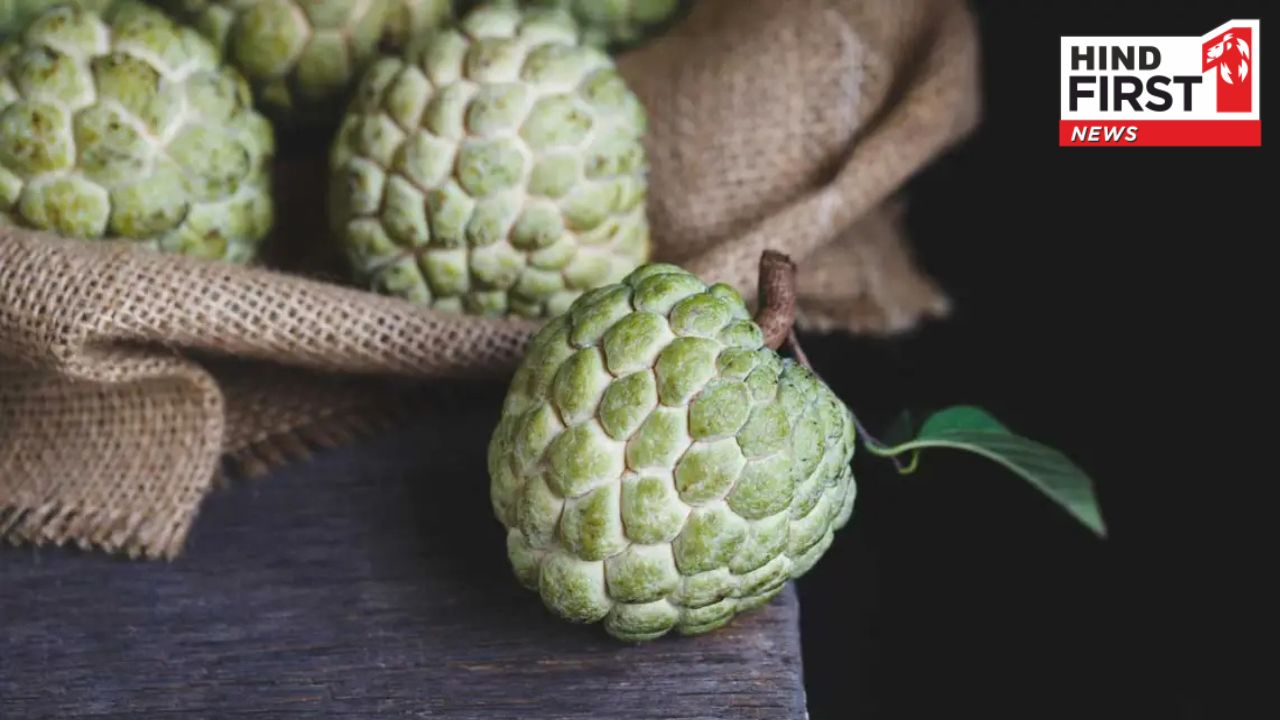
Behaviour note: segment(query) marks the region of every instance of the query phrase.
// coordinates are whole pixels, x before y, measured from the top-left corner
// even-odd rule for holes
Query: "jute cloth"
[[[370,428],[428,381],[507,374],[536,326],[530,322],[441,315],[401,301],[278,270],[239,267],[141,251],[122,243],[65,240],[17,229],[0,229],[0,536],[16,542],[74,544],[137,556],[171,557],[179,552],[200,504],[228,462],[244,470],[281,463]],[[971,17],[959,0],[701,0],[671,33],[621,58],[622,70],[650,112],[651,200],[656,255],[754,295],[756,264],[765,247],[786,251],[801,263],[801,325],[813,331],[897,332],[946,309],[945,297],[914,265],[899,231],[895,195],[906,178],[972,127],[977,115],[976,39]],[[294,244],[328,242],[312,223],[282,215],[279,230]]]

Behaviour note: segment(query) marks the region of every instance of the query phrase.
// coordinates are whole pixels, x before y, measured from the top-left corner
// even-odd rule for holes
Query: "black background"
[[[954,403],[982,404],[1020,432],[1063,449],[1096,479],[1111,538],[1100,542],[1024,483],[985,461],[945,452],[926,457],[919,474],[903,478],[866,454],[854,462],[860,491],[855,517],[824,560],[801,583],[805,661],[811,713],[815,720],[930,717],[1107,718],[1223,718],[1255,714],[1241,699],[1252,684],[1248,668],[1274,662],[1247,657],[1261,649],[1249,584],[1274,574],[1275,560],[1250,565],[1247,550],[1259,545],[1247,489],[1275,482],[1263,448],[1250,443],[1249,433],[1267,430],[1261,347],[1274,341],[1274,226],[1275,177],[1264,172],[1266,148],[1057,148],[1059,35],[1200,35],[1231,19],[1263,18],[1263,2],[975,2],[983,44],[984,120],[978,132],[913,181],[907,190],[909,225],[921,261],[955,299],[955,316],[897,340],[805,339],[815,365],[871,428],[883,428],[902,407],[935,408]]]

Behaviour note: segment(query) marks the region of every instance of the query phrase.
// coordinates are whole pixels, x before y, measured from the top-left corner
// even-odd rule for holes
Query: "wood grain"
[[[494,418],[487,412],[458,410],[402,423],[400,429],[345,449],[328,451],[262,479],[238,481],[209,498],[183,556],[172,564],[133,562],[70,550],[0,548],[0,719],[236,717],[617,718],[801,718],[805,716],[796,597],[789,588],[772,605],[706,637],[665,639],[642,646],[620,645],[596,627],[571,626],[556,619],[513,580],[506,564],[503,537],[488,504],[484,449]],[[493,390],[461,387],[450,393],[476,407],[496,408]]]

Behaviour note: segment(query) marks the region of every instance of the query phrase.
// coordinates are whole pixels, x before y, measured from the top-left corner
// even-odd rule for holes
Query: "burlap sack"
[[[505,375],[535,327],[528,322],[438,315],[404,302],[267,269],[248,269],[135,250],[126,244],[81,242],[0,228],[0,536],[19,542],[76,544],[139,556],[170,557],[179,552],[200,504],[227,460],[248,470],[280,463],[372,427],[425,380]],[[890,199],[908,176],[970,128],[976,118],[976,40],[971,18],[960,0],[702,0],[670,34],[622,58],[622,70],[651,113],[651,203],[656,255],[754,295],[756,262],[765,247],[786,251],[801,263],[801,324],[810,329],[892,332],[946,309],[945,297],[913,266]],[[324,244],[313,226],[282,217],[282,231],[301,243]]]

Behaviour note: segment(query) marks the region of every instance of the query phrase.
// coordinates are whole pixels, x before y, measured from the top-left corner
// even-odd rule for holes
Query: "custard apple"
[[[488,464],[493,509],[507,531],[508,556],[520,582],[539,593],[546,606],[566,620],[589,623],[603,620],[608,633],[628,641],[651,640],[673,629],[689,635],[715,629],[742,611],[762,605],[819,559],[852,512],[856,492],[850,465],[855,445],[855,426],[849,409],[810,371],[768,349],[739,295],[725,284],[708,285],[678,267],[652,263],[636,270],[622,282],[587,292],[537,334],[514,377],[489,446]]]
[[[12,34],[20,33],[35,17],[56,5],[71,4],[93,11],[101,11],[116,0],[0,0],[0,38],[6,38]]]
[[[145,246],[208,258],[248,261],[270,229],[272,218],[269,171],[275,143],[269,122],[253,110],[248,86],[236,72],[222,65],[215,48],[194,31],[177,25],[160,11],[134,2],[122,2],[101,15],[64,4],[41,15],[19,37],[0,45],[0,221],[86,239],[108,236],[134,239]]]
[[[340,113],[349,86],[375,54],[392,6],[392,0],[161,0],[166,7],[195,26],[225,52],[228,60],[247,76],[263,108],[278,119],[314,123],[328,122],[327,117]]]
[[[641,40],[672,19],[681,8],[681,0],[521,0],[525,5],[536,7],[554,7],[570,10],[582,27],[583,42],[599,47],[629,45]]]
[[[649,230],[645,209],[647,162],[641,139],[646,124],[643,109],[603,52],[578,45],[575,23],[560,11],[520,11],[513,6],[489,4],[470,12],[453,28],[435,31],[415,42],[401,57],[383,57],[365,75],[340,130],[330,157],[332,223],[358,277],[376,289],[449,311],[541,317],[562,313],[584,290],[619,280],[648,258]]]

